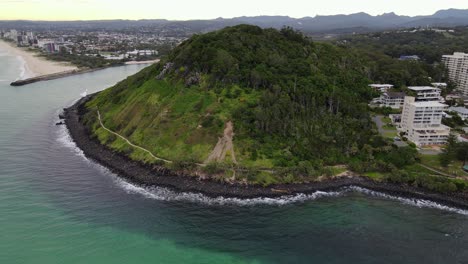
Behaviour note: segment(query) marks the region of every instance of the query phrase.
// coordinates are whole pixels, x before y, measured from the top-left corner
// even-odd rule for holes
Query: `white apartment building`
[[[387,84],[370,84],[369,87],[373,88],[375,90],[383,93],[388,91],[388,90],[393,88],[394,86],[395,85]]]
[[[416,98],[411,96],[406,96],[404,104],[400,127],[400,131],[406,132],[408,140],[409,140],[418,146],[435,145],[441,145],[445,144],[450,133],[450,128],[442,124],[442,118],[443,112],[448,106],[435,101],[416,101]]]
[[[403,107],[405,97],[405,93],[401,92],[384,92],[379,99],[381,108],[382,106],[389,107],[395,109],[399,109]]]
[[[457,89],[463,93],[464,95],[468,95],[468,54],[460,52],[456,52],[452,55],[443,55],[442,60],[448,70],[450,80],[457,84]]]
[[[410,86],[412,87],[408,87],[408,89],[416,93],[416,101],[438,101],[442,99],[441,94],[441,89],[433,87],[427,86]]]

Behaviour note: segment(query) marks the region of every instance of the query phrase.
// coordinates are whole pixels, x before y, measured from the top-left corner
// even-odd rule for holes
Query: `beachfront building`
[[[379,92],[383,93],[388,91],[388,90],[393,88],[394,86],[390,84],[371,84],[368,86]]]
[[[419,101],[439,101],[444,99],[441,96],[441,89],[429,86],[412,86],[407,88],[412,91],[416,96],[416,100]]]
[[[395,109],[399,109],[403,107],[405,97],[405,93],[401,92],[386,92],[381,95],[380,100],[380,106],[383,107],[389,107]]]
[[[451,107],[447,110],[449,111],[457,113],[461,118],[463,120],[468,120],[468,109],[464,107]]]
[[[442,60],[448,70],[450,80],[457,84],[457,89],[464,95],[468,95],[468,53],[456,52],[452,55],[443,55]]]
[[[426,101],[424,97],[422,101],[418,101],[416,97],[406,95],[404,103],[400,126],[400,131],[405,132],[407,139],[418,146],[437,145],[441,145],[445,144],[450,133],[450,128],[442,124],[443,111],[447,108],[447,105],[439,103],[438,101]]]

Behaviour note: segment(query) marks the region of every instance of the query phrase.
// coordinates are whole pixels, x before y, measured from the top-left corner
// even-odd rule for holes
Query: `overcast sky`
[[[388,12],[394,12],[400,15],[430,15],[438,10],[451,8],[468,9],[468,0],[280,0],[163,0],[41,0],[0,0],[0,20],[12,19],[51,20],[77,20],[106,19],[157,19],[161,18],[182,20],[195,19],[210,19],[220,17],[229,18],[238,16],[285,15],[298,18],[306,16],[344,14],[363,12],[373,15],[377,15]]]

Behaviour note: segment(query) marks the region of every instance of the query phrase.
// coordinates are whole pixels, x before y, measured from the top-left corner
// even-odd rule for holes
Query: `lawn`
[[[374,180],[382,180],[386,177],[385,176],[383,173],[379,172],[367,172],[363,174],[365,176],[370,178]]]
[[[384,131],[383,135],[381,136],[388,138],[392,138],[392,139],[397,136],[398,136],[398,134],[396,130],[393,131],[391,130],[387,131]]]
[[[388,130],[396,131],[397,130],[395,126],[391,125],[385,125],[384,124],[383,129]]]
[[[464,172],[462,166],[463,168],[463,162],[459,161],[452,161],[447,168],[443,167],[440,164],[438,155],[421,155],[420,158],[421,158],[421,162],[422,164],[430,167],[440,171],[446,173],[456,176],[468,176],[468,173]]]
[[[384,123],[391,123],[392,122],[390,118],[385,116],[381,118],[381,121]]]

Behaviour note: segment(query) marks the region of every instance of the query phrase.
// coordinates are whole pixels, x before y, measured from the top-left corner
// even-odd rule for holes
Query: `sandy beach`
[[[53,62],[37,56],[35,53],[28,51],[24,48],[15,47],[11,44],[0,40],[0,49],[5,50],[14,55],[19,56],[23,60],[25,69],[23,75],[19,78],[24,79],[45,75],[75,70],[78,68],[67,63]]]
[[[145,64],[152,64],[156,63],[160,61],[161,60],[157,59],[156,60],[140,61],[130,61],[125,63],[126,65],[130,65]]]

